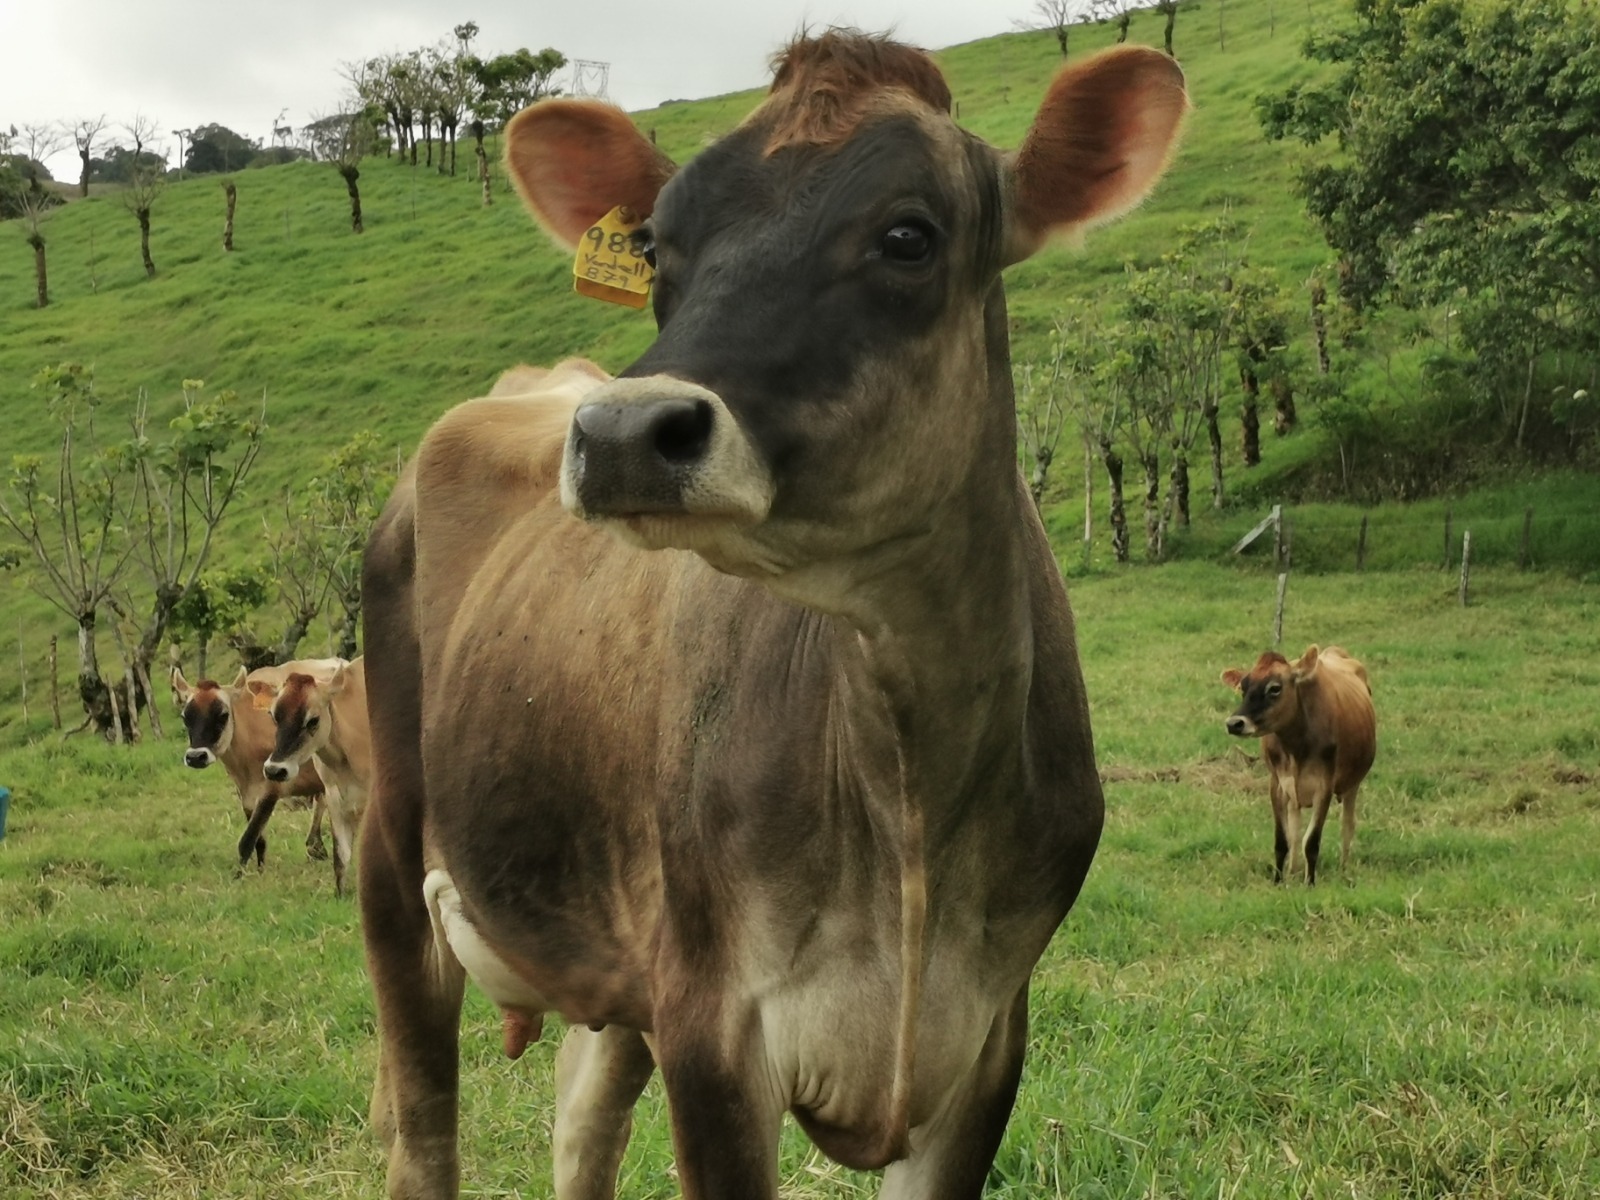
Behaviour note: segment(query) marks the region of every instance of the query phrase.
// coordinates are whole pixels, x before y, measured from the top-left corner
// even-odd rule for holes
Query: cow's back
[[[1330,646],[1320,653],[1316,687],[1301,701],[1314,709],[1307,715],[1319,744],[1335,746],[1334,790],[1338,795],[1360,784],[1370,770],[1376,756],[1376,720],[1369,677],[1363,664],[1340,647]]]

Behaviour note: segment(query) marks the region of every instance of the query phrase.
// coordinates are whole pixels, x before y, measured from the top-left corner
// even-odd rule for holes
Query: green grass
[[[1574,1197],[1600,1194],[1600,944],[1593,848],[1600,833],[1600,670],[1593,661],[1600,595],[1593,583],[1490,568],[1466,610],[1435,572],[1305,575],[1290,588],[1284,648],[1339,641],[1364,658],[1373,675],[1381,735],[1350,870],[1330,863],[1317,889],[1270,884],[1271,822],[1255,748],[1220,732],[1231,699],[1216,677],[1267,644],[1273,582],[1256,572],[1179,563],[1160,570],[1098,573],[1072,589],[1109,809],[1106,835],[1081,900],[1043,959],[1034,982],[1032,1042],[1022,1092],[991,1181],[990,1196],[1319,1198]],[[352,1197],[378,1194],[383,1167],[364,1125],[375,1044],[354,904],[332,898],[327,866],[303,860],[304,813],[277,814],[266,874],[231,877],[239,814],[223,778],[182,768],[175,740],[126,750],[52,738],[0,754],[0,779],[16,792],[0,870],[0,1195],[24,1197]],[[463,1036],[463,1150],[467,1196],[547,1196],[554,1030],[515,1065],[500,1056],[497,1013],[470,992]],[[676,1196],[659,1083],[644,1099],[620,1194],[628,1200]],[[787,1196],[833,1200],[874,1195],[873,1178],[828,1166],[788,1129],[783,1166]]]

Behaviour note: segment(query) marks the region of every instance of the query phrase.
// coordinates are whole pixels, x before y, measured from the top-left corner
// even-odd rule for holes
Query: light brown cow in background
[[[1296,853],[1303,850],[1307,884],[1315,884],[1323,828],[1331,800],[1337,797],[1342,805],[1341,870],[1348,860],[1355,829],[1358,791],[1374,760],[1376,751],[1376,724],[1370,684],[1363,664],[1335,645],[1321,651],[1314,644],[1294,663],[1277,652],[1264,652],[1250,671],[1231,669],[1222,672],[1222,682],[1242,694],[1241,703],[1225,724],[1232,736],[1260,737],[1270,774],[1270,791],[1276,826],[1274,880],[1281,882],[1286,868],[1293,873]],[[1311,823],[1301,847],[1299,809],[1312,809]]]
[[[308,858],[325,858],[321,832],[325,793],[324,782],[315,770],[285,786],[265,779],[261,769],[273,747],[275,732],[269,717],[251,704],[247,688],[250,680],[278,681],[291,670],[329,670],[344,660],[326,660],[304,660],[248,672],[242,666],[230,686],[207,678],[191,686],[177,666],[171,670],[171,687],[189,742],[183,758],[186,766],[198,770],[220,761],[235,787],[247,824],[237,848],[241,870],[254,853],[259,869],[264,867],[266,844],[264,830],[280,799],[300,800],[313,806],[312,824],[306,842]]]
[[[282,784],[289,783],[305,771],[319,772],[337,792],[327,802],[333,834],[333,859],[336,894],[343,894],[344,878],[371,786],[371,750],[363,659],[358,658],[327,673],[291,672],[278,683],[254,679],[248,685],[257,702],[267,705],[275,730],[274,746],[261,767],[266,780]]]

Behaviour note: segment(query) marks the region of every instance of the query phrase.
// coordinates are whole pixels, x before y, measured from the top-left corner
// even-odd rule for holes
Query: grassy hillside
[[[615,370],[640,353],[654,334],[649,315],[580,298],[571,291],[568,260],[538,232],[500,178],[492,207],[483,208],[465,156],[457,179],[379,159],[363,165],[361,183],[367,231],[351,234],[344,185],[330,165],[300,163],[239,174],[234,253],[222,251],[223,193],[216,176],[170,186],[153,213],[152,251],[159,275],[147,281],[140,265],[136,223],[114,195],[92,196],[58,211],[47,224],[52,306],[34,310],[33,258],[16,225],[0,226],[0,398],[6,452],[47,449],[53,437],[43,406],[27,382],[41,366],[69,360],[92,364],[102,396],[121,403],[141,387],[170,412],[185,377],[267,398],[271,440],[221,558],[237,562],[259,550],[259,514],[280,489],[357,430],[370,429],[403,454],[448,406],[483,389],[505,366],[582,354]],[[1252,97],[1308,74],[1297,50],[1306,32],[1342,12],[1335,0],[1281,6],[1274,0],[1199,1],[1182,10],[1176,41],[1195,105],[1181,153],[1151,201],[1122,224],[1093,234],[1084,248],[1053,247],[1008,276],[1017,359],[1036,356],[1063,296],[1113,297],[1127,261],[1150,262],[1190,223],[1228,212],[1251,230],[1250,255],[1298,281],[1327,253],[1288,187],[1301,150],[1259,138]],[[1061,57],[1046,33],[1013,33],[939,51],[965,126],[1001,145],[1016,145]],[[635,117],[680,162],[738,122],[757,100],[754,92],[665,105]],[[36,681],[48,632],[71,632],[12,572],[0,573],[0,662],[26,660]],[[1202,521],[1191,541],[1178,537],[1175,552],[1211,554],[1271,500],[1275,475],[1318,454],[1314,433],[1268,441],[1265,460],[1250,488],[1250,511]],[[1069,453],[1059,468],[1051,515],[1067,562],[1075,561],[1078,475]],[[19,686],[14,670],[0,667],[0,738],[16,719]],[[1111,42],[1109,27],[1073,30],[1074,56]],[[1490,502],[1509,521],[1535,496],[1512,487]],[[1432,545],[1432,514],[1403,517],[1414,545]],[[1132,24],[1133,41],[1159,43],[1157,15],[1139,13]],[[1557,485],[1557,492],[1593,496],[1580,479]]]
[[[1536,1200],[1600,1196],[1595,1102],[1600,1093],[1600,949],[1593,848],[1600,831],[1600,743],[1589,698],[1600,686],[1591,636],[1600,612],[1596,589],[1562,577],[1486,572],[1480,604],[1464,611],[1430,573],[1308,578],[1291,592],[1286,648],[1337,639],[1361,655],[1372,671],[1380,726],[1380,756],[1364,790],[1353,864],[1341,871],[1331,837],[1318,887],[1271,885],[1272,823],[1255,745],[1228,740],[1220,725],[1232,702],[1217,672],[1250,661],[1268,637],[1272,584],[1199,563],[1081,582],[1072,588],[1108,806],[1107,832],[1081,898],[1034,977],[1028,1068],[987,1194],[994,1200],[1204,1198],[1239,1200]],[[376,1048],[354,903],[333,899],[327,864],[303,860],[304,813],[278,812],[265,874],[231,878],[240,817],[225,780],[183,768],[173,742],[131,749],[53,740],[0,753],[0,777],[16,791],[0,870],[0,1196],[66,1200],[377,1196],[383,1169],[365,1118]],[[470,988],[462,1033],[462,1137],[465,1196],[548,1197],[556,1021],[521,1062],[503,1059],[497,1010]],[[643,1098],[619,1194],[627,1200],[676,1197],[660,1081]],[[781,1171],[790,1200],[865,1200],[876,1181],[826,1163],[789,1127]]]

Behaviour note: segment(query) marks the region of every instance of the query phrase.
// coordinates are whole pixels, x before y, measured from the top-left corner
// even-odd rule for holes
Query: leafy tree
[[[18,129],[13,126],[6,138],[13,152],[7,158],[8,170],[0,171],[0,208],[19,217],[26,241],[34,251],[37,308],[47,307],[49,302],[46,242],[43,230],[49,214],[63,202],[54,191],[42,185],[51,178],[41,163],[61,147],[64,135],[52,126],[29,124]]]
[[[1521,443],[1536,392],[1536,368],[1541,357],[1593,365],[1600,324],[1600,8],[1560,0],[1355,0],[1353,27],[1307,40],[1306,55],[1342,67],[1328,82],[1257,98],[1258,113],[1269,137],[1338,141],[1339,159],[1306,169],[1299,183],[1309,211],[1340,256],[1340,295],[1360,310],[1390,299],[1409,305],[1459,304],[1463,342],[1472,355],[1462,380]]]
[[[189,146],[184,161],[185,169],[194,174],[227,172],[242,169],[252,161],[261,148],[259,143],[215,122],[195,128],[189,135]]]
[[[204,572],[186,591],[171,613],[168,628],[169,635],[194,634],[197,646],[197,670],[200,678],[206,677],[209,646],[213,640],[234,635],[247,627],[251,615],[271,599],[271,582],[268,569],[262,565]]]
[[[481,89],[476,107],[479,117],[491,125],[502,125],[518,112],[540,99],[561,94],[561,89],[550,81],[555,73],[567,65],[567,58],[555,49],[547,47],[536,54],[524,48],[486,60],[478,60],[473,67],[473,73]]]
[[[156,272],[150,249],[150,222],[152,208],[164,189],[166,180],[162,166],[135,166],[127,182],[127,186],[120,194],[121,202],[136,219],[140,232],[142,261],[148,278],[153,278]]]
[[[1042,363],[1021,365],[1016,401],[1016,416],[1020,446],[1029,476],[1030,491],[1037,509],[1041,508],[1047,479],[1065,429],[1067,416],[1073,407],[1070,385],[1073,379],[1064,357],[1069,353],[1059,326],[1052,333],[1050,354]]]
[[[360,233],[364,230],[359,183],[361,161],[375,148],[378,124],[383,120],[383,111],[374,105],[359,110],[339,113],[314,119],[305,129],[319,157],[333,163],[346,185],[351,207],[351,225],[353,232]]]

